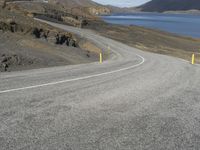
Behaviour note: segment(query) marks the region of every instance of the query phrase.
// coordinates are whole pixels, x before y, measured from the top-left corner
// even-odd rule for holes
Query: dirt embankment
[[[200,39],[196,39],[187,37],[183,37],[172,34],[169,33],[156,30],[147,29],[142,27],[134,26],[128,26],[113,25],[105,23],[102,21],[91,21],[93,22],[89,22],[88,26],[85,27],[91,29],[92,29],[104,36],[121,42],[140,49],[146,51],[162,54],[173,56],[181,58],[188,60],[192,59],[191,58],[192,53],[195,53],[197,57],[196,62],[200,62],[200,50]]]
[[[45,67],[61,65],[68,65],[84,63],[89,63],[98,60],[98,54],[91,49],[85,49],[81,47],[80,43],[84,40],[72,34],[36,21],[32,18],[18,13],[5,10],[0,10],[0,71],[8,71],[28,69],[38,68]]]

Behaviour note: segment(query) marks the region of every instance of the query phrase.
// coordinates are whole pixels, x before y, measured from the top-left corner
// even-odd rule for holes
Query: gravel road
[[[189,150],[200,149],[200,67],[197,65],[193,65],[180,59],[141,51],[123,44],[101,36],[90,30],[79,29],[75,28],[48,22],[49,24],[81,35],[96,43],[105,53],[108,46],[111,47],[110,58],[101,64],[97,62],[88,64],[21,71],[20,72],[0,73],[0,150],[41,150],[131,150],[167,150],[182,149]]]

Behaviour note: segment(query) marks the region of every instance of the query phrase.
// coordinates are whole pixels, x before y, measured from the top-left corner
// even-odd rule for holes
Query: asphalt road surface
[[[48,68],[6,73],[0,73],[0,150],[89,150],[180,150],[200,150],[200,66],[191,64],[180,59],[161,55],[144,52],[98,35],[94,32],[87,30],[73,28],[53,23],[48,23],[54,26],[79,34],[91,40],[103,49],[105,54],[108,46],[111,47],[110,58],[101,64],[97,62],[89,64]]]

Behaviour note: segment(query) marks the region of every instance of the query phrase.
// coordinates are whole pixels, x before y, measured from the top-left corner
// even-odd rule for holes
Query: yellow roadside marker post
[[[110,56],[111,53],[111,49],[109,45],[108,47],[108,53]]]
[[[100,63],[102,63],[103,62],[102,53],[101,51],[100,53]]]
[[[191,62],[194,66],[195,62],[195,56],[196,55],[192,54],[192,62]]]

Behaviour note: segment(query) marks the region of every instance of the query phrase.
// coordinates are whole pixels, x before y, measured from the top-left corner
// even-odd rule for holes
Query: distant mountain
[[[151,1],[145,4],[138,7],[141,11],[150,12],[157,12],[174,11],[181,11],[196,10],[200,10],[200,0],[151,0]]]
[[[110,9],[111,13],[123,13],[121,14],[126,13],[132,13],[137,12],[140,10],[135,7],[123,7],[123,8],[110,5],[105,6]]]

